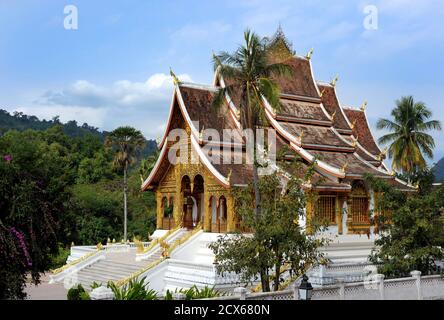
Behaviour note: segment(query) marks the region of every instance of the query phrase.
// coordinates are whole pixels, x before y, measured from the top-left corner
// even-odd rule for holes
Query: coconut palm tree
[[[423,155],[433,159],[433,149],[435,146],[434,138],[426,132],[433,130],[441,130],[441,123],[436,120],[430,120],[432,113],[423,102],[415,102],[412,96],[406,96],[396,101],[396,106],[391,113],[393,120],[385,119],[379,119],[377,123],[377,128],[389,130],[390,132],[378,139],[379,143],[384,144],[390,144],[388,150],[388,155],[392,160],[392,169],[399,170],[405,173],[410,174],[419,169],[426,167],[426,162]]]
[[[140,163],[139,172],[140,177],[141,181],[142,184],[149,175],[154,167],[161,151],[157,149],[156,151],[145,159],[142,159]]]
[[[134,163],[136,154],[141,151],[145,144],[145,139],[140,131],[128,126],[120,127],[111,132],[106,138],[105,145],[114,151],[114,166],[122,169],[124,174],[124,183],[123,187],[124,195],[124,241],[127,241],[127,182],[128,168]]]
[[[279,109],[280,105],[280,91],[276,83],[272,80],[272,76],[290,75],[292,71],[289,66],[282,63],[276,63],[272,62],[270,52],[265,39],[261,39],[258,35],[247,29],[244,33],[244,43],[233,54],[223,51],[217,55],[213,55],[213,59],[214,69],[219,71],[226,84],[225,88],[220,88],[214,97],[213,104],[216,107],[220,107],[224,102],[226,92],[230,95],[235,94],[239,95],[241,100],[237,107],[240,112],[240,120],[241,124],[244,129],[252,129],[255,135],[256,129],[266,124],[267,122],[263,106],[263,98],[265,98],[274,109]],[[260,216],[260,202],[261,202],[258,183],[258,170],[259,164],[257,160],[257,146],[255,142],[253,153],[254,157],[253,162],[253,180],[255,196],[255,213]]]

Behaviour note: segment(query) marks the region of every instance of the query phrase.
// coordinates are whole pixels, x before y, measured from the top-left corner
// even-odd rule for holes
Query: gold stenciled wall
[[[188,151],[188,161],[181,163],[171,165],[159,184],[156,190],[157,212],[157,228],[161,229],[165,226],[164,221],[164,209],[162,204],[164,198],[168,199],[168,203],[172,202],[174,207],[173,212],[174,226],[183,225],[184,216],[186,212],[184,211],[185,200],[184,193],[182,189],[182,182],[185,177],[188,177],[190,182],[190,189],[194,191],[194,183],[196,176],[200,175],[203,179],[203,203],[200,203],[204,211],[204,223],[203,225],[204,231],[212,232],[212,207],[213,203],[212,198],[215,197],[217,206],[216,212],[219,212],[219,207],[223,201],[226,201],[226,226],[224,226],[225,232],[234,232],[236,224],[235,219],[233,196],[230,189],[223,186],[214,178],[212,174],[202,163],[192,148],[190,139],[188,139],[186,147]],[[188,137],[190,137],[190,130],[187,128]],[[176,142],[167,142],[172,146]],[[180,147],[179,144],[174,147]]]

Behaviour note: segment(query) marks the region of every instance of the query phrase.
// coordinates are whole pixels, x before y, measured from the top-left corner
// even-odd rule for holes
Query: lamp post
[[[310,282],[308,280],[309,278],[304,274],[302,278],[302,280],[298,290],[299,292],[299,299],[302,300],[311,300],[313,287],[312,286]]]

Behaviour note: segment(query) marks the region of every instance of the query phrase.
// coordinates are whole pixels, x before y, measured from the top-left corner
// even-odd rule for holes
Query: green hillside
[[[23,131],[27,129],[42,131],[46,130],[56,125],[61,125],[64,133],[69,136],[75,138],[77,137],[82,138],[87,135],[91,135],[99,138],[103,142],[108,133],[107,131],[99,131],[98,128],[91,126],[86,123],[79,125],[74,119],[62,124],[57,116],[50,120],[41,120],[37,117],[32,115],[27,115],[21,112],[15,112],[11,114],[7,111],[3,109],[0,109],[0,136],[10,130]],[[145,157],[154,153],[157,147],[155,140],[147,140],[146,145],[140,156]]]
[[[444,158],[440,159],[438,162],[434,167],[435,181],[438,182],[444,182]]]

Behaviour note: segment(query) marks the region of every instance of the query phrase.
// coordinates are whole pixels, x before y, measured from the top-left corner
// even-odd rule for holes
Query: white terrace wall
[[[420,271],[411,271],[412,277],[384,280],[384,276],[379,274],[375,275],[367,281],[359,283],[344,283],[340,281],[335,285],[319,287],[313,289],[312,300],[401,300],[444,299],[444,276],[440,275],[427,276],[421,277]],[[266,293],[253,293],[249,294],[245,288],[236,288],[232,296],[221,297],[214,299],[233,300],[298,300],[298,286],[296,283],[292,289],[282,291]]]

